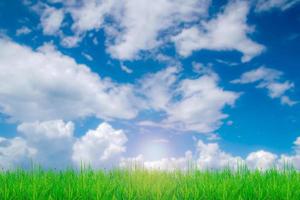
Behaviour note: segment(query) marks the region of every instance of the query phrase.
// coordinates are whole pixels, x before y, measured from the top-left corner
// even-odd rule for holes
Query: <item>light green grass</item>
[[[138,170],[121,170],[101,171],[85,170],[77,171],[73,170],[57,171],[46,171],[38,169],[29,171],[20,170],[0,172],[0,200],[13,199],[20,199],[24,200],[29,199],[70,199],[74,200],[79,199],[85,200],[90,199],[129,199],[146,200],[155,199],[159,200],[186,199],[203,199],[207,200],[212,199],[230,199],[234,200],[245,199],[257,200],[262,199],[267,200],[272,199],[276,200],[287,199],[300,199],[300,173],[292,169],[280,171],[274,170],[269,170],[265,172],[255,171],[250,171],[246,169],[242,169],[235,172],[229,170],[215,171],[200,171],[194,170],[186,172],[169,172]]]

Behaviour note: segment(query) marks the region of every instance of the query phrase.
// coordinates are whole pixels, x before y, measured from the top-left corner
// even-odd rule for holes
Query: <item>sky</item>
[[[220,1],[212,0],[87,0],[0,0],[0,169],[27,168],[34,162],[45,168],[63,169],[67,167],[80,167],[83,163],[96,169],[105,168],[142,166],[151,169],[171,170],[176,169],[186,170],[191,163],[199,169],[217,169],[245,164],[252,169],[267,169],[273,167],[281,167],[288,163],[300,170],[300,0],[255,0],[251,1],[237,0]]]

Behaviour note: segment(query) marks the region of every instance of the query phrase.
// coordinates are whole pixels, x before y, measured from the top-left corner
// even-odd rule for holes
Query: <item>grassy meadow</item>
[[[178,171],[171,172],[138,170],[121,170],[121,169],[106,171],[95,171],[87,169],[79,171],[72,170],[56,171],[38,169],[26,171],[21,170],[7,171],[0,172],[0,200],[16,199],[20,199],[24,200],[29,199],[70,199],[74,200],[99,199],[127,199],[146,200],[155,199],[159,200],[186,199],[203,199],[207,200],[212,199],[230,199],[235,200],[244,199],[267,200],[272,199],[276,200],[287,199],[300,199],[300,173],[293,169],[279,171],[277,170],[270,170],[263,172],[244,169],[233,171],[226,169],[218,171],[203,171],[191,170],[186,172]]]

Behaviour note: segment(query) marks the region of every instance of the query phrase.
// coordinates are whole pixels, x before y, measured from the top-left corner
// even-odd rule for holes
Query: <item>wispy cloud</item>
[[[262,67],[243,73],[240,78],[232,81],[232,83],[246,84],[253,83],[257,83],[257,88],[264,88],[268,90],[268,93],[269,97],[274,98],[278,98],[280,99],[282,104],[285,104],[291,106],[295,105],[297,102],[290,99],[290,97],[286,95],[286,93],[294,88],[294,83],[291,82],[286,80],[282,80],[283,73],[280,71],[274,69],[263,67]]]

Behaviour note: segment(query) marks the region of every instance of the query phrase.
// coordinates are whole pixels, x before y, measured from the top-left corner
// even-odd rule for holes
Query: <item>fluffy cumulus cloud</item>
[[[135,98],[132,86],[124,84],[122,85],[115,83],[108,79],[102,79],[85,65],[79,64],[72,58],[64,55],[54,49],[52,45],[47,44],[35,50],[18,44],[7,39],[0,38],[0,111],[9,116],[14,120],[25,121],[60,119],[71,119],[93,115],[94,116],[107,119],[112,118],[132,118],[136,116],[138,109],[134,104]]]
[[[67,1],[59,1],[55,3],[61,3],[61,9],[57,9],[48,5],[39,3],[40,7],[39,12],[41,16],[41,22],[45,34],[53,34],[55,29],[59,28],[63,19],[63,15],[69,14],[72,18],[71,28],[74,36],[65,36],[61,33],[62,44],[68,47],[76,46],[88,31],[95,30],[104,29],[108,38],[108,51],[114,57],[120,59],[132,59],[138,56],[139,52],[152,49],[156,47],[163,42],[160,38],[160,32],[177,28],[179,24],[194,22],[200,16],[205,15],[210,4],[210,0],[195,0],[189,1],[177,0],[173,1],[169,0],[156,0],[152,1],[140,0],[127,0],[123,1],[109,0],[100,1],[96,0],[84,1],[75,1],[69,0]],[[66,38],[73,38],[74,43],[65,43]],[[108,19],[110,22],[106,23]],[[142,30],[143,34],[140,34]]]
[[[209,143],[207,144],[200,140],[199,140],[197,144],[197,155],[196,160],[197,158],[196,164],[197,162],[197,168],[202,169],[220,169],[229,167],[230,168],[234,169],[243,164],[243,160],[239,157],[235,157],[226,152],[222,151],[217,143]]]
[[[230,1],[224,10],[219,13],[216,17],[208,17],[208,9],[211,4],[211,0],[194,0],[190,1],[176,0],[156,0],[152,1],[142,0],[126,0],[122,1],[110,0],[100,1],[96,0],[86,1],[61,1],[61,8],[59,9],[45,4],[39,12],[41,16],[41,23],[45,34],[56,34],[62,23],[64,16],[69,14],[72,18],[72,22],[68,23],[72,31],[72,35],[58,34],[61,38],[61,44],[67,47],[74,47],[84,38],[87,32],[93,30],[97,31],[103,29],[106,34],[106,41],[107,51],[113,57],[122,60],[128,60],[137,59],[143,52],[159,48],[164,46],[171,41],[173,41],[179,54],[183,56],[189,56],[193,51],[205,49],[221,51],[230,50],[228,51],[236,50],[243,54],[242,61],[248,61],[262,52],[264,47],[252,40],[249,36],[255,29],[247,24],[247,17],[250,7],[248,1]]]
[[[95,0],[83,1],[85,0],[81,0],[77,1],[63,1],[64,5],[65,12],[70,13],[72,18],[74,22],[72,25],[72,29],[75,33],[75,35],[79,35],[83,34],[88,31],[96,29],[97,30],[98,29],[103,25],[105,17],[110,13],[111,13],[115,6],[119,5],[118,1],[114,0],[105,0],[101,1]]]
[[[20,124],[17,129],[21,136],[26,142],[29,147],[35,149],[35,153],[32,157],[33,161],[37,163],[41,163],[44,167],[59,168],[64,168],[70,165],[70,159],[72,152],[74,126],[75,125],[71,122],[66,123],[61,120],[54,120],[52,121],[40,122],[24,123]]]
[[[268,11],[275,8],[280,9],[282,11],[284,11],[292,7],[298,3],[300,2],[299,0],[257,0],[256,3],[256,11],[259,12]]]
[[[256,151],[249,154],[246,159],[246,163],[249,168],[252,169],[256,168],[265,170],[265,169],[277,167],[279,169],[283,169],[287,167],[293,167],[298,170],[300,170],[300,137],[298,137],[294,142],[294,153],[277,155],[270,152],[267,152],[263,150]]]
[[[267,89],[269,97],[275,99],[273,98],[278,98],[280,99],[282,104],[285,104],[291,106],[295,105],[297,102],[294,101],[290,99],[290,98],[286,93],[294,88],[294,83],[291,82],[282,78],[283,74],[281,71],[265,67],[259,67],[259,68],[251,70],[242,74],[240,78],[232,81],[233,83],[246,84],[253,83],[257,83],[257,88],[262,88]]]
[[[127,138],[125,134],[122,130],[117,130],[113,129],[110,125],[106,123],[102,123],[102,124],[98,126],[96,130],[90,130],[83,136],[74,143],[73,150],[72,160],[79,166],[82,164],[90,165],[97,168],[102,167],[113,167],[117,164],[113,161],[117,161],[120,154],[126,151],[125,143],[127,142]]]
[[[276,163],[277,155],[276,155],[272,153],[261,150],[260,151],[254,152],[251,153],[247,156],[246,161],[247,166],[251,169],[258,169],[265,170],[274,167],[276,167]]]
[[[0,137],[0,171],[4,169],[9,169],[17,167],[23,167],[25,168],[30,166],[30,161],[31,157],[35,155],[36,151],[35,149],[31,148],[27,145],[27,142],[23,139],[19,137],[12,138],[12,139]]]
[[[161,32],[177,27],[181,23],[187,23],[195,21],[198,17],[206,14],[210,1],[208,0],[194,0],[190,1],[176,0],[156,0],[152,1],[142,0],[125,0],[121,6],[121,11],[118,13],[114,13],[113,16],[119,26],[117,27],[108,27],[108,33],[113,33],[114,37],[112,43],[109,43],[108,51],[113,55],[111,56],[121,59],[131,59],[136,57],[140,51],[151,50],[164,42],[160,37]]]
[[[186,79],[181,81],[176,90],[181,97],[179,100],[175,100],[167,109],[168,118],[166,119],[166,123],[177,124],[184,129],[191,130],[195,130],[206,133],[211,132],[219,128],[221,124],[221,120],[227,118],[227,115],[222,111],[225,106],[232,106],[235,102],[239,95],[235,92],[227,91],[218,86],[218,79],[216,76],[209,74],[198,77],[197,79]]]
[[[263,46],[253,41],[248,35],[254,30],[253,27],[249,27],[247,24],[247,16],[250,8],[249,4],[245,1],[233,1],[228,3],[223,12],[219,14],[214,18],[208,21],[205,21],[195,26],[190,27],[183,30],[177,35],[172,39],[176,46],[176,48],[180,55],[184,56],[188,56],[194,51],[203,49],[214,50],[235,50],[240,52],[243,54],[242,61],[246,62],[258,55],[264,50]]]
[[[149,107],[158,111],[164,112],[167,117],[157,124],[152,122],[142,122],[141,125],[148,125],[161,126],[169,128],[173,128],[178,130],[193,131],[197,131],[203,133],[208,133],[218,129],[227,115],[222,112],[223,108],[227,106],[233,106],[239,95],[238,93],[227,91],[218,86],[218,76],[213,72],[209,71],[199,75],[199,77],[194,79],[180,79],[179,77],[180,68],[176,67],[170,67],[158,72],[147,76],[141,81],[142,89]]]
[[[32,7],[38,7],[37,11],[40,14],[41,22],[44,34],[49,35],[58,35],[61,40],[61,45],[65,47],[70,48],[77,46],[79,42],[83,39],[87,32],[93,30],[98,30],[103,27],[104,22],[106,17],[111,14],[113,10],[118,9],[120,2],[113,0],[103,0],[105,1],[91,0],[87,1],[81,0],[77,1],[69,0],[64,1],[55,1],[55,3],[59,3],[61,8],[59,9],[45,3],[38,3]],[[66,15],[71,16],[72,20],[71,24],[66,23],[66,26],[69,25],[72,33],[65,34],[60,28],[62,24],[63,20]],[[53,3],[53,1],[49,0],[48,3]]]
[[[64,169],[72,166],[80,168],[81,164],[90,166],[95,168],[106,167],[112,167],[118,165],[120,159],[120,155],[125,151],[125,143],[127,142],[127,138],[125,134],[122,130],[115,130],[107,123],[100,124],[96,130],[91,130],[82,136],[78,138],[74,136],[74,124],[71,122],[65,122],[61,120],[54,120],[50,121],[26,123],[23,123],[18,126],[18,136],[14,138],[0,138],[0,167],[4,169],[9,169],[17,167],[30,167],[31,162],[38,164],[45,168],[49,168]]]

